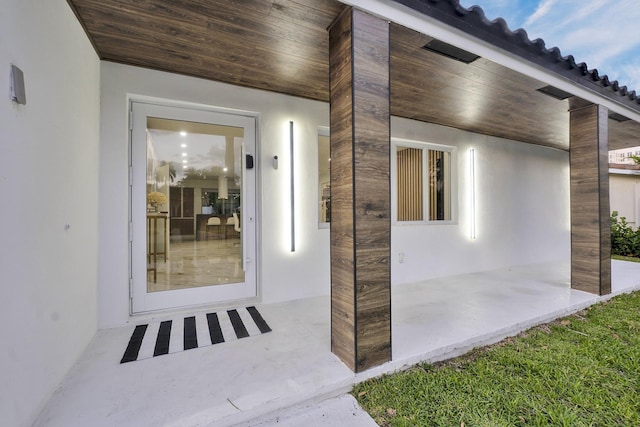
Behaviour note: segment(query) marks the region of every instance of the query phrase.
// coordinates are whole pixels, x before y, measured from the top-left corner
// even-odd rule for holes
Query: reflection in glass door
[[[147,235],[149,251],[149,270],[147,276],[147,291],[151,292],[244,282],[244,272],[242,268],[242,246],[236,220],[240,216],[242,187],[241,176],[241,150],[243,139],[243,128],[189,122],[148,117],[147,125],[147,205],[150,231]]]
[[[143,117],[135,117],[132,144],[133,169],[144,182],[144,193],[138,185],[134,174],[132,193],[132,216],[136,231],[136,206],[144,206],[146,273],[143,285],[132,269],[134,283],[132,307],[134,312],[153,309],[220,301],[255,296],[255,276],[251,254],[255,246],[253,234],[255,189],[252,181],[253,171],[248,175],[243,168],[243,152],[246,146],[245,134],[248,128],[252,140],[254,128],[249,125],[254,121],[234,123],[234,116],[209,113],[208,122],[196,121],[175,118],[181,110],[143,104],[140,108]],[[144,178],[135,166],[140,164],[142,153],[140,143],[144,144],[144,162],[146,166]],[[140,253],[140,246],[134,237],[132,248],[132,263],[136,263],[136,248]],[[249,197],[244,193],[249,182]],[[245,223],[250,229],[243,230]]]

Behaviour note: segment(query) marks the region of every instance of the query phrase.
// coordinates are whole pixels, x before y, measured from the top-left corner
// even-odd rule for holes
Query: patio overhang
[[[378,253],[362,264],[357,264],[357,247],[371,241],[381,243],[374,247],[388,252],[390,221],[388,205],[378,207],[374,196],[356,185],[359,167],[368,162],[384,166],[385,156],[377,143],[390,136],[389,115],[397,116],[570,152],[572,205],[572,287],[598,294],[610,293],[607,150],[640,145],[640,100],[635,93],[569,57],[563,58],[557,48],[547,50],[541,40],[531,41],[523,31],[511,32],[502,21],[488,22],[479,8],[465,9],[455,0],[347,1],[324,0],[186,1],[69,0],[101,59],[322,101],[351,112],[350,120],[335,122],[332,110],[332,147],[355,155],[344,162],[354,170],[341,194],[354,196],[335,199],[333,208],[354,220],[343,224],[336,215],[332,221],[345,227],[332,227],[332,269],[340,267],[338,261],[349,264],[338,293],[332,294],[332,302],[348,303],[341,315],[352,316],[344,323],[351,336],[341,340],[350,367],[356,371],[372,367],[390,357],[389,259]],[[379,61],[352,67],[350,80],[338,88],[355,95],[339,99],[330,89],[330,56],[339,53],[339,61],[357,63],[357,48],[330,47],[329,26],[355,5],[358,14],[374,17],[364,28],[345,26],[344,32],[364,31],[362,50],[388,52]],[[368,84],[372,67],[390,70],[386,87],[376,80],[375,85],[388,91],[387,102],[357,106],[359,89],[371,96]],[[361,148],[374,140],[376,154]],[[358,334],[365,335],[368,345],[358,346]],[[350,138],[334,138],[337,128]],[[351,250],[354,260],[338,256]],[[389,182],[379,182],[380,188],[389,188]],[[388,168],[377,168],[388,178]],[[383,278],[378,282],[369,282],[370,277]],[[361,126],[364,120],[377,126]],[[383,32],[384,37],[366,37]]]
[[[455,0],[403,0],[390,4],[412,15],[413,20],[434,20],[464,36],[466,46],[457,46],[469,51],[469,46],[486,46],[521,63],[521,67],[509,67],[475,50],[480,57],[468,65],[424,48],[435,37],[409,28],[410,22],[393,22],[401,16],[385,16],[390,22],[391,82],[391,115],[449,126],[478,133],[565,150],[569,149],[569,107],[567,99],[556,99],[540,91],[550,84],[526,72],[526,66],[541,68],[572,85],[573,91],[562,90],[572,96],[588,92],[614,104],[608,109],[624,117],[637,114],[633,120],[609,120],[609,148],[616,149],[637,145],[640,128],[640,102],[635,93],[569,57],[563,58],[557,48],[547,50],[541,40],[531,42],[524,31],[511,32],[501,19],[489,24],[480,8],[465,9]],[[68,0],[87,33],[101,59],[329,102],[329,45],[328,26],[350,3],[376,14],[377,2],[318,0],[236,2],[224,0],[163,2],[158,0],[145,2],[82,0]],[[456,44],[452,40],[442,40],[449,44]]]

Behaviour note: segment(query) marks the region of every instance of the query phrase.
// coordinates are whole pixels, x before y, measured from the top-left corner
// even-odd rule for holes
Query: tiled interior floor
[[[453,356],[479,345],[498,340],[534,325],[580,309],[600,300],[597,296],[569,289],[569,264],[545,264],[430,280],[409,285],[397,286],[392,289],[392,318],[393,360],[377,368],[355,375],[330,352],[330,303],[329,296],[258,306],[273,332],[245,339],[124,364],[118,364],[134,326],[99,331],[81,358],[67,376],[37,421],[36,426],[200,426],[251,425],[258,418],[267,418],[294,404],[344,393],[355,383],[370,377],[397,370],[423,360],[431,361]],[[640,264],[613,261],[613,294],[640,288]]]
[[[149,292],[163,291],[213,285],[244,282],[244,273],[241,263],[242,258],[240,240],[237,236],[224,239],[177,241],[171,242],[169,246],[169,256],[166,261],[163,256],[159,256],[155,264],[157,269],[155,279],[152,271],[148,271],[147,280]]]

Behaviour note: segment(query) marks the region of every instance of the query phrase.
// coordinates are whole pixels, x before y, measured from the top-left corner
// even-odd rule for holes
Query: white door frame
[[[257,163],[257,135],[258,115],[250,113],[193,107],[182,104],[167,102],[158,103],[132,98],[129,104],[130,118],[129,157],[129,208],[130,310],[131,314],[205,304],[221,304],[239,300],[258,299],[257,273],[257,190],[258,184]],[[245,272],[245,282],[241,284],[227,284],[151,293],[147,292],[146,232],[146,121],[148,116],[175,120],[219,124],[244,128],[244,140],[241,160],[243,181],[242,196],[241,235],[243,251],[243,268]],[[247,169],[246,156],[253,156],[253,169]]]

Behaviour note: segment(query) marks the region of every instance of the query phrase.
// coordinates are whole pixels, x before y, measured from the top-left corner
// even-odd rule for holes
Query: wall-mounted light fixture
[[[289,124],[290,142],[290,174],[291,180],[290,185],[291,211],[291,252],[295,252],[295,208],[294,167],[294,122],[290,120]]]
[[[469,210],[470,214],[470,238],[474,241],[476,238],[476,205],[475,172],[475,149],[471,148],[469,151],[469,170],[470,204]]]
[[[26,93],[25,89],[24,76],[22,70],[15,65],[11,64],[10,75],[10,97],[13,102],[24,105],[26,104]]]

